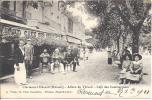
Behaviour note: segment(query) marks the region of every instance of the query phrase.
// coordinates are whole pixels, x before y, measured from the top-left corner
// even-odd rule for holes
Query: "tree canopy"
[[[125,37],[127,34],[131,34],[132,36],[132,52],[134,53],[139,51],[139,39],[140,33],[147,32],[145,33],[149,33],[151,31],[150,26],[151,28],[150,24],[144,24],[145,20],[149,20],[150,23],[151,21],[151,19],[149,17],[149,12],[151,8],[151,5],[150,0],[99,0],[97,1],[87,1],[87,6],[89,11],[95,15],[100,17],[100,25],[95,29],[94,30],[95,36],[99,41],[101,46],[105,46],[103,47],[110,45],[110,39],[117,40],[120,38],[120,34],[121,35]]]

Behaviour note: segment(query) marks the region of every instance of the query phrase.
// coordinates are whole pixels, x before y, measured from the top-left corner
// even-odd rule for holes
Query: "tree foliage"
[[[133,53],[138,52],[139,46],[139,37],[141,32],[145,32],[147,33],[152,30],[150,30],[150,24],[143,25],[146,19],[150,21],[152,19],[148,18],[148,13],[151,8],[151,3],[147,1],[148,2],[144,2],[144,0],[99,0],[97,1],[88,1],[87,3],[89,11],[96,15],[96,16],[100,16],[101,20],[99,27],[94,31],[96,35],[95,36],[100,42],[100,44],[105,46],[109,45],[109,39],[111,39],[116,40],[120,38],[120,34],[121,35],[125,37],[128,34],[132,34],[132,51]]]

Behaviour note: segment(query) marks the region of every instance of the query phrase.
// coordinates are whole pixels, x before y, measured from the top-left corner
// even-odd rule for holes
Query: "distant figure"
[[[83,60],[84,58],[84,53],[83,48],[80,48],[80,59]]]
[[[25,51],[24,53],[24,49],[23,45],[24,47],[24,42],[22,41],[19,42],[19,48],[18,46],[15,50],[15,54],[14,52],[15,56],[15,63],[14,67],[15,69],[14,73],[14,77],[16,84],[21,85],[26,85],[27,84],[26,81],[27,83],[26,76],[26,70],[25,66],[24,57]]]
[[[114,50],[112,53],[112,57],[113,59],[111,60],[116,61],[117,59],[117,53],[118,55],[117,50]]]
[[[85,59],[88,60],[89,58],[89,49],[87,48],[84,50],[86,51],[85,54]]]
[[[112,54],[112,60],[113,66],[118,66],[119,67],[121,63],[120,62],[120,56],[118,52],[116,51],[118,50],[114,50]]]
[[[27,78],[28,76],[31,80],[32,76],[32,65],[34,52],[34,48],[32,44],[31,43],[31,39],[29,39],[28,38],[27,43],[24,47],[25,53],[25,64],[27,72]]]
[[[110,49],[108,52],[108,64],[112,64],[112,55]]]
[[[83,59],[85,62],[86,58],[86,48],[83,48]]]

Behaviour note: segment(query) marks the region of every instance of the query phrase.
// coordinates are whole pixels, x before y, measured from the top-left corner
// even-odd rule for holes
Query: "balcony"
[[[3,7],[0,7],[0,18],[1,18],[12,21],[24,24],[28,23],[27,22],[27,21],[26,17],[20,17],[16,15],[18,14],[14,11]],[[25,15],[25,14],[24,13],[24,15]]]

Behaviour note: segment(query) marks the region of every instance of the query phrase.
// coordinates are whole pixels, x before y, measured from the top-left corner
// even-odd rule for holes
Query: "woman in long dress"
[[[133,65],[131,59],[132,58],[130,54],[126,54],[126,56],[125,54],[123,59],[124,59],[122,66],[122,69],[120,73],[120,82],[121,80],[120,84],[124,84],[128,83],[127,76],[130,70],[130,67],[134,66]]]
[[[142,73],[143,68],[143,64],[141,60],[142,58],[142,56],[140,54],[136,53],[133,55],[133,61],[134,59],[133,63],[133,66],[130,66],[130,72],[128,76],[128,78],[130,81],[130,83],[136,83],[134,84],[139,83],[142,78],[143,72]]]
[[[19,47],[16,48],[15,53],[15,59],[14,70],[15,68],[14,73],[14,78],[17,85],[26,85],[27,84],[26,81],[27,83],[26,76],[26,70],[24,60],[24,42],[22,41],[19,42]]]

